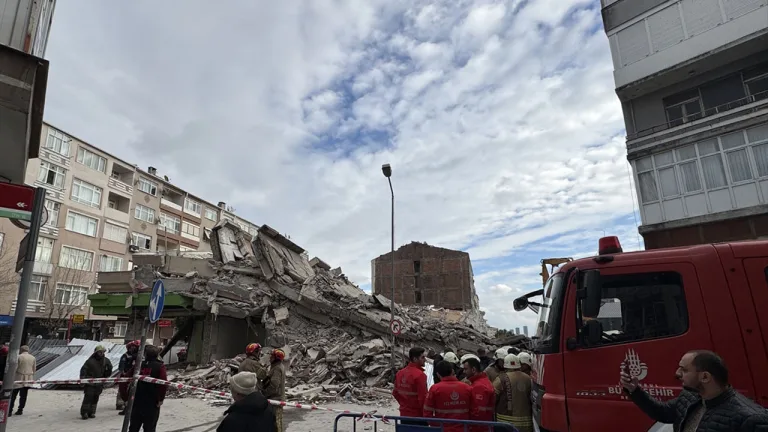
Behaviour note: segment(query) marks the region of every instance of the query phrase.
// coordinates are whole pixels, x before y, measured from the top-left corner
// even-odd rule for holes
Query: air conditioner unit
[[[139,251],[141,249],[138,246],[134,245],[129,245],[129,252],[131,253],[135,253]]]
[[[115,333],[115,328],[113,325],[112,327],[108,327],[108,332],[111,336],[112,335]]]

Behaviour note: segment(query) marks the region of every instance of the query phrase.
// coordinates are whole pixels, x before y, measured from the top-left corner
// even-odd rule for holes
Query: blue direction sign
[[[152,290],[148,310],[149,308],[149,319],[151,323],[157,322],[160,318],[164,307],[165,291],[164,285],[162,280],[157,280],[154,284]]]

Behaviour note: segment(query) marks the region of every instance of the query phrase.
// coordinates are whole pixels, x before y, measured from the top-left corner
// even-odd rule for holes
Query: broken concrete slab
[[[289,310],[287,307],[283,307],[274,310],[275,317],[275,321],[278,325],[279,324],[288,319],[289,315]]]

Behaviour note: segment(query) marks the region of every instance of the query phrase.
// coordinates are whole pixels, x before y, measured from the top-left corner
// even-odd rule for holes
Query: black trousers
[[[83,401],[81,405],[81,415],[95,415],[96,410],[99,400],[99,398],[103,390],[102,385],[86,385],[84,391],[84,396]]]
[[[156,432],[156,427],[159,419],[160,407],[144,404],[135,404],[132,410],[128,432],[139,432],[143,425],[143,432]]]
[[[29,388],[23,387],[25,388],[13,389],[11,398],[10,407],[11,412],[14,407],[17,395],[20,395],[19,402],[18,410],[21,411],[24,409],[27,401],[28,393]]]

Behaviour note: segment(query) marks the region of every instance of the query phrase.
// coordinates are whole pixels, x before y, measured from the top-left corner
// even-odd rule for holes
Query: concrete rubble
[[[162,276],[167,291],[194,298],[194,309],[237,318],[259,318],[266,331],[266,346],[283,348],[287,354],[287,384],[289,398],[313,401],[339,397],[365,402],[390,393],[385,388],[391,380],[390,361],[390,300],[382,295],[371,296],[349,281],[340,268],[333,268],[319,258],[308,259],[303,249],[267,225],[262,226],[255,238],[227,220],[222,220],[213,228],[211,238],[212,256],[183,254],[171,257],[147,254],[134,256],[135,267],[131,286],[150,286],[153,278]],[[404,364],[409,346],[418,345],[434,351],[475,352],[479,348],[493,349],[495,330],[487,325],[480,311],[457,311],[414,306],[405,307],[395,304],[395,318],[404,325],[398,340],[396,365]],[[217,361],[197,368],[191,366],[173,379],[200,387],[225,389],[228,377],[235,372],[239,359]]]

